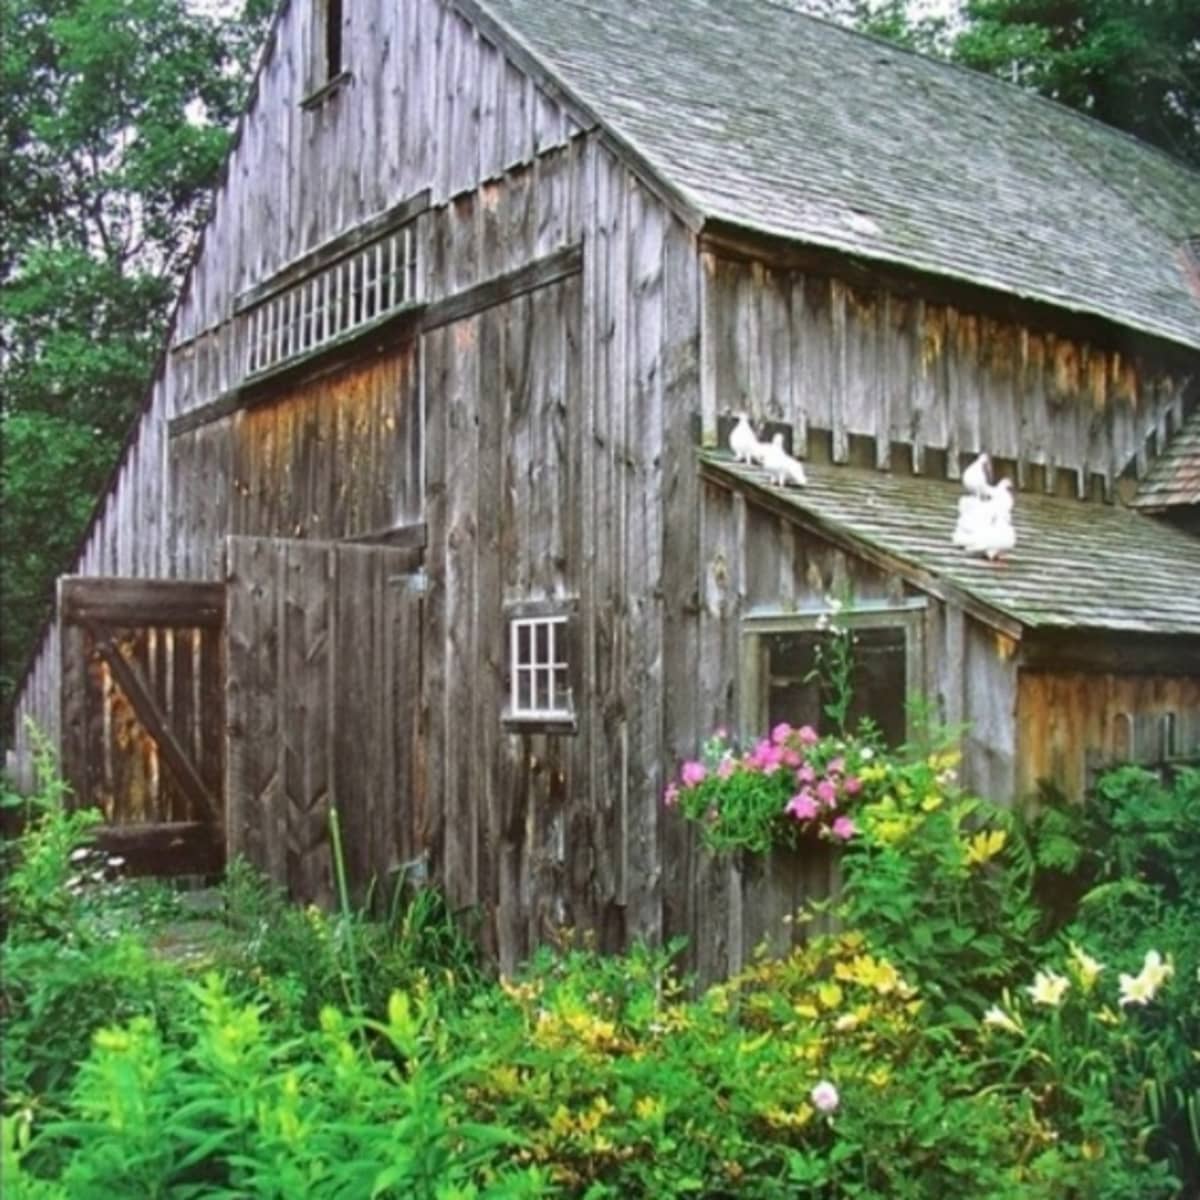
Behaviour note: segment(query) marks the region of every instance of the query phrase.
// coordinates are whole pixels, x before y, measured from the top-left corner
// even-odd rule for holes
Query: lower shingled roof
[[[1200,635],[1200,539],[1117,505],[1017,492],[1014,519],[1018,540],[1014,551],[996,563],[966,554],[951,543],[961,486],[948,481],[835,466],[806,464],[807,488],[771,486],[764,470],[735,463],[727,453],[701,452],[702,469],[709,478],[746,493],[830,540],[895,571],[919,588],[966,606],[983,619],[1017,634],[1023,629],[1107,630],[1154,634]]]
[[[1135,507],[1155,511],[1182,505],[1200,505],[1200,408],[1198,408],[1169,443],[1164,451],[1155,461],[1140,485],[1133,503]]]

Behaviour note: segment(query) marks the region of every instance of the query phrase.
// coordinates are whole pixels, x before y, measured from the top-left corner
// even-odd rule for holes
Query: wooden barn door
[[[337,805],[348,874],[357,899],[362,899],[372,882],[384,889],[399,866],[417,855],[423,824],[419,736],[421,598],[411,552],[384,547],[270,538],[230,537],[227,544],[228,681],[227,685],[230,852],[242,854],[300,901],[328,904],[333,898],[334,881],[329,822],[330,806]]]
[[[62,637],[62,751],[64,776],[71,786],[75,805],[100,808],[106,819],[98,840],[103,847],[124,857],[128,873],[162,875],[219,873],[224,863],[224,771],[223,584],[93,577],[65,577],[59,581],[59,609]]]

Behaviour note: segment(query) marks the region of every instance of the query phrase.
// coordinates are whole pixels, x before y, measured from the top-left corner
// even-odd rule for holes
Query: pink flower
[[[816,780],[816,776],[814,768],[810,764],[805,764],[797,770],[796,776],[798,783],[812,785]]]
[[[813,727],[806,725],[799,728],[796,732],[802,744],[807,745],[814,745],[819,739],[818,735]]]
[[[728,739],[728,730],[723,726],[719,726],[714,731],[713,736],[719,740],[724,741]]]
[[[811,794],[806,790],[793,796],[787,805],[785,811],[797,820],[802,821],[811,820],[817,816],[818,810],[817,803]]]
[[[827,774],[834,775],[840,775],[844,773],[845,767],[845,761],[843,757],[839,756],[831,760],[827,765],[826,770]]]
[[[716,775],[723,780],[727,779],[734,773],[735,767],[735,763],[732,757],[726,756],[721,759],[716,770]]]
[[[785,746],[782,750],[781,756],[781,760],[784,766],[794,768],[799,766],[802,760],[798,752],[790,747]]]
[[[776,725],[772,731],[771,736],[771,740],[777,745],[782,745],[792,733],[792,728],[788,723],[784,722]]]
[[[856,834],[857,830],[853,821],[849,818],[843,815],[838,817],[833,823],[831,830],[833,836],[841,840],[848,840]]]
[[[672,782],[665,790],[663,798],[664,804],[669,807],[673,807],[678,801],[678,787]]]
[[[828,779],[822,779],[816,786],[816,794],[821,803],[827,807],[835,807],[837,802],[836,788],[833,782]]]
[[[766,773],[771,773],[779,768],[782,758],[782,752],[779,747],[764,739],[758,742],[748,760],[749,764]]]
[[[862,789],[862,781],[856,776],[850,776],[844,782],[843,786],[845,793],[852,796],[859,794]]]
[[[702,763],[695,761],[689,761],[683,764],[681,772],[681,779],[685,787],[691,788],[700,784],[707,777],[707,770]]]
[[[815,1108],[823,1114],[830,1114],[836,1111],[839,1106],[840,1100],[839,1094],[834,1084],[826,1080],[822,1080],[811,1089],[810,1099]]]

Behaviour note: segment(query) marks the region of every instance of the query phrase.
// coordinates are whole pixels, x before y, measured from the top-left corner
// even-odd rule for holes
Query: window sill
[[[348,70],[343,70],[331,78],[323,85],[300,100],[300,107],[306,111],[316,110],[334,97],[343,88],[349,85],[352,80],[352,73]]]
[[[544,734],[574,736],[579,732],[576,718],[572,715],[564,715],[556,717],[544,716],[528,716],[505,713],[501,719],[502,726],[507,732],[515,734]]]

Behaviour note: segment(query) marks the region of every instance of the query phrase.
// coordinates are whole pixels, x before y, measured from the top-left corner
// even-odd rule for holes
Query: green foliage
[[[1155,145],[1194,165],[1200,165],[1200,15],[1193,0],[1078,0],[966,0],[966,25],[953,44],[953,56],[960,63],[1011,79]]]
[[[698,993],[672,968],[678,946],[606,958],[568,936],[556,950],[542,949],[515,980],[489,981],[442,900],[422,891],[375,923],[345,904],[337,915],[293,908],[243,864],[234,864],[225,892],[227,937],[215,944],[204,975],[96,918],[98,897],[71,889],[55,925],[12,922],[5,944],[5,1188],[13,1196],[430,1197],[634,1196],[926,1200],[957,1194],[1007,1200],[1183,1196],[1200,1188],[1200,1001],[1194,983],[1200,963],[1196,862],[1200,776],[1185,771],[1168,783],[1130,770],[1108,776],[1082,809],[1049,809],[1028,824],[959,792],[952,755],[931,738],[899,755],[881,752],[862,763],[861,833],[845,849],[842,928]],[[1079,902],[1066,914],[1039,905],[1037,881],[1048,870],[1073,883]],[[69,868],[73,839],[61,838],[56,852]],[[36,820],[23,837],[45,846]],[[151,894],[122,903],[160,904]]]
[[[844,892],[843,919],[920,980],[923,992],[946,1016],[961,1019],[980,1012],[987,996],[1023,970],[1031,956],[1041,917],[1031,895],[1032,861],[1007,811],[962,794],[957,785],[957,754],[943,751],[920,757],[895,756],[866,767],[862,773],[870,798],[860,811],[862,836],[849,844],[843,856]]]

